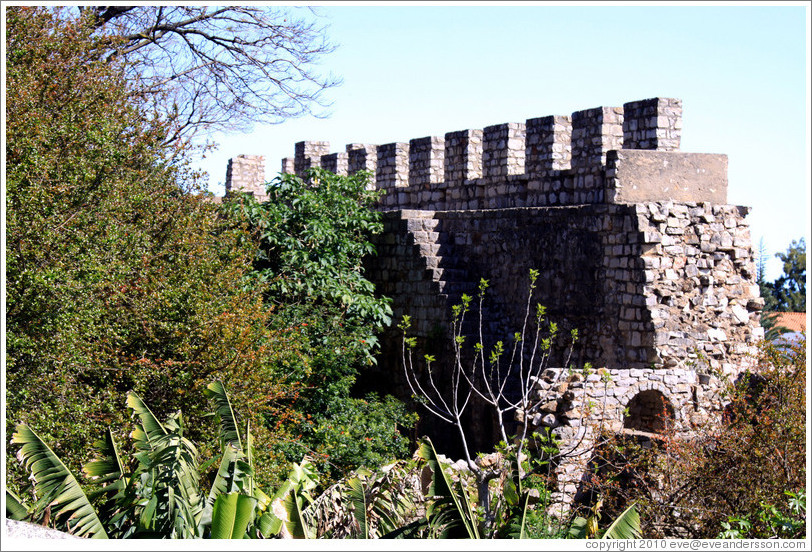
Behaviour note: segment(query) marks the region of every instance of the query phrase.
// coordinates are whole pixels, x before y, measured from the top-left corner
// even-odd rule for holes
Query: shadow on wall
[[[640,392],[631,399],[627,406],[627,413],[624,418],[623,428],[651,433],[664,433],[674,427],[675,415],[673,406],[661,391],[652,389]]]

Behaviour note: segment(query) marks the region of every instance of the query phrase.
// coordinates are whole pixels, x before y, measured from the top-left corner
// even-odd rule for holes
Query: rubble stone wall
[[[519,413],[516,422],[534,428],[552,428],[572,450],[558,468],[563,501],[576,489],[598,430],[657,434],[669,427],[686,435],[719,413],[724,406],[720,393],[723,382],[753,364],[756,344],[764,336],[758,320],[763,301],[759,296],[745,207],[727,204],[727,158],[723,155],[680,152],[682,102],[676,99],[654,98],[625,104],[490,126],[381,145],[350,143],[345,152],[331,153],[327,142],[299,142],[293,159],[283,159],[282,171],[299,173],[316,166],[342,174],[371,171],[370,187],[386,191],[377,208],[384,212],[385,232],[375,238],[378,255],[367,260],[366,273],[382,294],[393,298],[396,320],[406,313],[413,318],[412,334],[435,353],[448,354],[450,309],[466,293],[473,296],[482,277],[491,283],[484,304],[483,335],[487,347],[519,330],[526,314],[529,269],[540,271],[533,302],[546,305],[548,317],[563,329],[578,328],[580,339],[568,366],[563,357],[553,357],[549,368],[534,383],[537,403],[531,411]],[[403,397],[409,397],[402,378],[400,333],[394,327],[382,339],[383,349],[375,377]],[[486,418],[471,420],[481,443],[488,440]],[[244,174],[231,167],[229,174]]]

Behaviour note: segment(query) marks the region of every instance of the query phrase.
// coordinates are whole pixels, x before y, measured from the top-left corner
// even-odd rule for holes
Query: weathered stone
[[[558,420],[554,414],[547,414],[542,417],[541,421],[541,425],[548,427],[554,428],[558,426]]]
[[[645,425],[659,395],[670,401],[678,431],[690,431],[695,371],[683,369],[703,353],[709,368],[731,375],[753,363],[752,348],[763,333],[754,314],[764,308],[757,286],[745,208],[726,204],[726,156],[678,152],[682,103],[672,98],[651,98],[615,108],[604,107],[501,125],[381,146],[348,145],[346,157],[328,153],[320,141],[297,144],[293,169],[313,165],[373,171],[373,188],[389,190],[377,206],[383,213],[385,232],[374,239],[378,255],[368,260],[365,272],[381,295],[393,297],[394,318],[411,315],[413,334],[422,342],[438,343],[451,323],[448,311],[465,293],[474,297],[480,277],[490,281],[482,328],[486,350],[524,325],[528,268],[540,270],[533,299],[548,307],[547,317],[563,329],[578,328],[580,338],[569,362],[589,362],[606,370],[607,385],[599,374],[570,373],[566,354],[552,347],[549,367],[531,385],[541,408],[515,414],[516,421],[532,428],[546,424],[570,443],[590,443],[599,420],[620,431],[626,407],[635,413],[637,424]],[[411,393],[400,378],[400,335],[393,330],[383,336],[378,369],[403,398]],[[699,407],[716,417],[722,406],[717,394],[709,392],[696,400]],[[559,473],[578,481],[581,467],[563,462]],[[474,412],[474,433],[485,427],[484,413]],[[466,327],[466,348],[479,337]],[[476,325],[476,315],[470,315],[465,324]],[[437,371],[448,359],[438,358]]]
[[[552,400],[554,401],[549,401],[539,406],[539,411],[547,413],[555,413],[558,409],[558,401]]]
[[[738,305],[734,305],[731,307],[731,311],[735,320],[739,324],[746,324],[749,320],[749,312],[744,308]]]

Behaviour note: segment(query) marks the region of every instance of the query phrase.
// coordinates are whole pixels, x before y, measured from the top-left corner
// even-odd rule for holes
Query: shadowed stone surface
[[[614,169],[614,180],[617,184],[612,186],[612,179],[608,178],[610,194],[614,191],[614,197],[607,198],[614,203],[631,203],[668,200],[684,202],[707,202],[721,204],[726,203],[727,191],[727,155],[674,152],[655,152],[643,150],[620,150],[609,152],[607,159],[607,177]]]

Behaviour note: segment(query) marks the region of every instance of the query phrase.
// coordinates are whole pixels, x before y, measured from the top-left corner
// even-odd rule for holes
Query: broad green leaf
[[[480,538],[477,525],[476,518],[471,508],[466,491],[459,481],[455,489],[450,478],[443,468],[430,439],[424,438],[421,442],[417,453],[418,457],[425,459],[431,468],[433,475],[428,494],[443,497],[450,500],[454,507],[453,511],[435,510],[445,525],[449,526],[457,524],[462,524],[470,538]]]
[[[220,435],[219,433],[221,447],[225,448],[230,443],[242,451],[242,445],[237,424],[236,416],[231,405],[230,400],[223,384],[219,381],[214,381],[208,385],[204,393],[207,397],[213,401],[215,405],[215,413],[220,423]]]
[[[364,486],[360,479],[353,478],[347,481],[348,491],[348,498],[353,507],[353,515],[358,524],[360,531],[360,538],[369,539],[368,506]]]
[[[587,519],[578,515],[572,522],[569,529],[568,534],[569,538],[578,539],[582,539],[586,538],[587,530]]]
[[[257,528],[264,538],[268,538],[279,533],[282,527],[283,521],[271,513],[264,513],[259,519],[257,523]]]
[[[62,516],[67,516],[64,527],[73,535],[95,538],[109,538],[96,512],[75,477],[53,451],[40,439],[38,435],[25,424],[19,424],[12,438],[12,443],[22,445],[17,455],[25,467],[31,471],[31,477],[35,490],[40,497],[34,507],[37,511],[43,511],[47,506],[51,507],[52,516],[58,520]]]
[[[6,517],[13,520],[19,521],[23,521],[27,519],[29,513],[29,509],[15,493],[8,489],[6,489]]]
[[[120,479],[123,475],[124,469],[116,446],[111,432],[108,428],[104,438],[94,443],[94,447],[99,451],[100,455],[95,459],[87,463],[83,468],[84,473],[98,484],[102,484],[112,480]]]
[[[137,429],[133,431],[132,436],[135,441],[136,445],[139,449],[148,451],[154,448],[153,443],[161,437],[166,436],[167,432],[166,428],[162,425],[143,401],[133,392],[127,393],[127,406],[140,418],[142,429]]]
[[[231,493],[218,496],[214,504],[212,517],[211,538],[216,539],[240,539],[244,537],[248,526],[253,519],[257,499],[238,493]]]
[[[288,520],[284,522],[288,530],[294,538],[299,538],[310,539],[314,538],[313,531],[309,526],[304,516],[303,509],[302,498],[298,493],[299,489],[294,488],[287,495],[282,502],[288,515]]]
[[[503,489],[503,493],[504,497],[507,501],[510,506],[515,506],[519,504],[519,496],[517,493],[516,487],[512,478],[505,481]]]
[[[618,516],[618,517],[607,529],[601,539],[633,539],[640,538],[641,534],[641,526],[639,514],[636,510],[636,504],[634,503]]]

